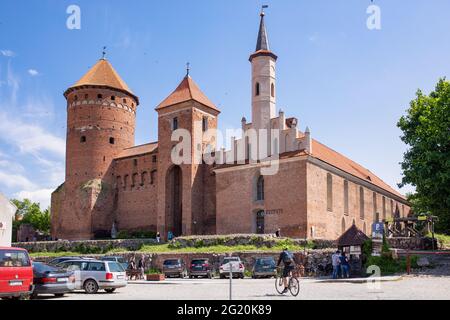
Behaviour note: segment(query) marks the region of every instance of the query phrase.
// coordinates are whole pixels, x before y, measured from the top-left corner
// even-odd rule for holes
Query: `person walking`
[[[282,229],[278,228],[275,234],[276,237],[279,238],[281,237],[281,230]]]
[[[144,279],[145,271],[145,259],[143,255],[142,255],[138,262],[138,269],[140,272],[140,279]]]
[[[341,256],[339,257],[341,269],[341,274],[342,278],[347,277],[345,278],[349,278],[349,262],[347,257],[346,256],[345,252],[342,252]]]
[[[338,250],[332,255],[332,259],[333,273],[332,275],[333,279],[337,279],[340,267],[340,251]]]
[[[173,235],[172,231],[168,231],[168,241],[171,241],[173,239]]]
[[[157,232],[156,235],[156,239],[157,243],[160,243],[161,239],[161,237],[160,232]]]

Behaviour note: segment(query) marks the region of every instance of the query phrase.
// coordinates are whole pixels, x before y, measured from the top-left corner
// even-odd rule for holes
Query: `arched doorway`
[[[259,234],[264,234],[265,232],[265,211],[263,210],[261,210],[256,213],[256,233]]]
[[[183,232],[182,213],[182,169],[178,166],[173,166],[168,170],[166,178],[166,226],[167,232],[171,231],[174,236],[181,236]]]

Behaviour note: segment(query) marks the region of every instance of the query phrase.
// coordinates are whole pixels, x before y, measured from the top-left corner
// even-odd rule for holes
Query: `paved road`
[[[289,295],[281,296],[276,293],[273,279],[252,280],[254,279],[233,279],[233,299],[251,300],[266,299],[297,299],[301,300],[318,299],[332,300],[337,299],[362,299],[366,300],[387,299],[443,299],[450,300],[450,277],[422,277],[405,277],[401,280],[380,283],[380,288],[369,288],[367,283],[333,283],[321,282],[311,279],[301,279],[301,293],[295,298]],[[127,287],[119,289],[114,294],[108,294],[101,292],[95,295],[87,295],[82,292],[70,294],[60,299],[67,300],[101,300],[105,299],[144,300],[160,299],[181,300],[200,300],[207,299],[212,300],[229,298],[229,280],[209,279],[173,279],[158,283],[130,283]],[[52,297],[50,299],[59,300]]]

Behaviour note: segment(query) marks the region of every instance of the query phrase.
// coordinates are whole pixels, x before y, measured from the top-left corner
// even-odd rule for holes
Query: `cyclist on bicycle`
[[[289,289],[288,280],[288,278],[293,270],[294,270],[295,264],[294,258],[292,253],[287,249],[289,248],[284,248],[280,255],[277,266],[281,266],[280,265],[282,261],[284,266],[282,275],[283,277],[283,283],[285,288],[284,289],[282,293],[283,294],[287,293]]]

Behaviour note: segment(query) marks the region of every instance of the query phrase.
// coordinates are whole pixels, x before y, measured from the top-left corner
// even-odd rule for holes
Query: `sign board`
[[[384,231],[384,224],[379,222],[377,222],[372,224],[372,239],[383,239]]]
[[[417,217],[418,221],[426,221],[427,220],[427,216],[419,216]]]

